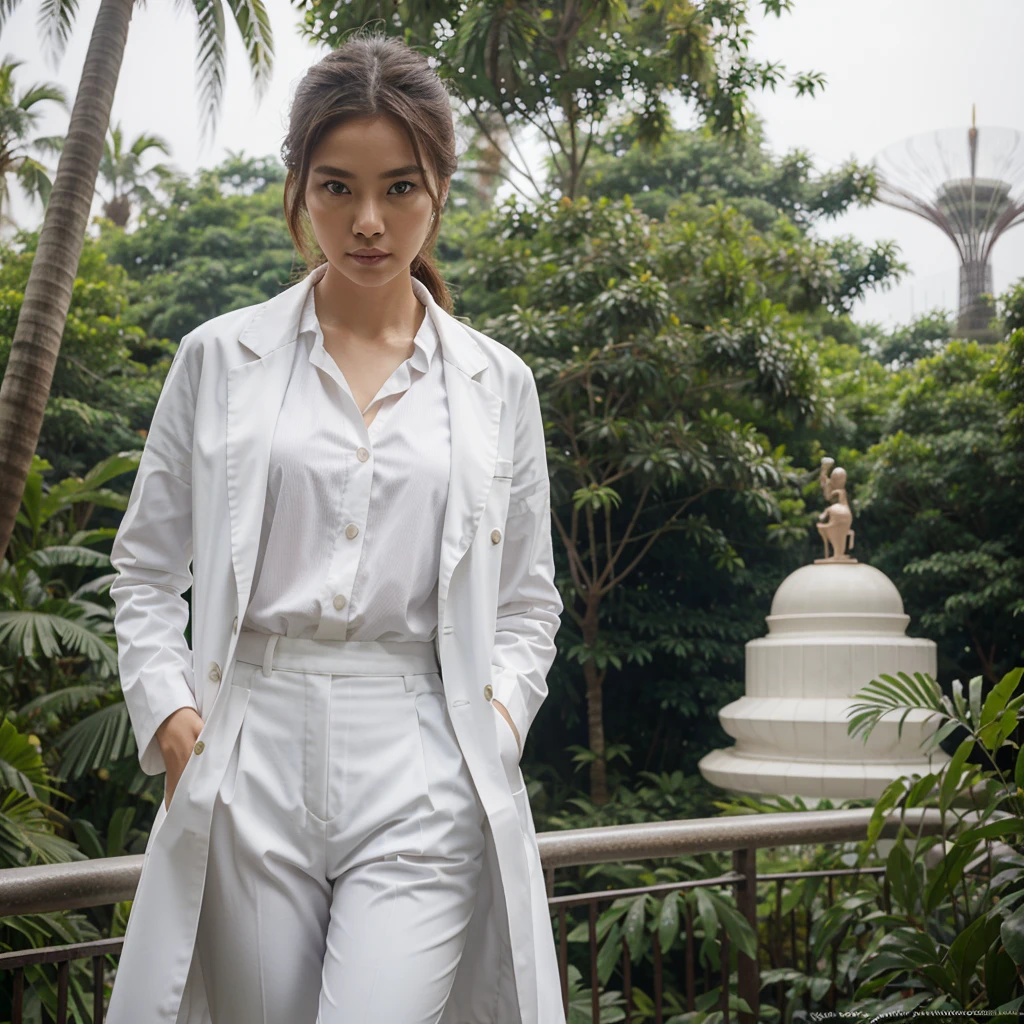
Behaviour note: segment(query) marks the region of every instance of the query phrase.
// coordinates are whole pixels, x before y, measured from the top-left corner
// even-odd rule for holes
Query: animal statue
[[[846,551],[853,548],[855,531],[851,527],[853,517],[846,494],[846,471],[840,467],[835,467],[835,459],[824,456],[821,461],[819,480],[827,502],[837,499],[819,515],[819,522],[815,524],[824,542],[824,557],[814,562],[856,562]],[[831,557],[828,551],[831,544]]]

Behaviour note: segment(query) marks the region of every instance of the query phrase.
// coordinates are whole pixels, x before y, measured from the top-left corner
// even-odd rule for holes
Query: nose
[[[383,225],[379,210],[378,205],[373,199],[369,198],[362,202],[358,203],[353,223],[353,233],[368,238],[381,234],[383,230]]]

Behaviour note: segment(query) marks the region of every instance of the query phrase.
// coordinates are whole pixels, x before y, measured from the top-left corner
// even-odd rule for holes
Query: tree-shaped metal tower
[[[961,259],[957,335],[984,341],[992,340],[995,335],[988,325],[993,313],[992,303],[984,297],[992,294],[991,250],[1004,232],[1024,220],[1024,135],[1018,130],[996,127],[978,127],[972,105],[972,125],[965,133],[960,129],[945,129],[913,136],[882,150],[875,159],[881,202],[917,214],[939,227],[954,243]]]

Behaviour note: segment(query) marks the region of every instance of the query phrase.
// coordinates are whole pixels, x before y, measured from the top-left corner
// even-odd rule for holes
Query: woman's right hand
[[[204,719],[191,707],[182,707],[171,713],[157,729],[156,735],[166,766],[165,793],[165,810],[169,809],[173,793],[192,753],[194,745],[204,725]]]

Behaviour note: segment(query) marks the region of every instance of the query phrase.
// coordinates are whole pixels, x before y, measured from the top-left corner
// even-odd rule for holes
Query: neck
[[[314,287],[314,298],[317,317],[325,328],[339,328],[349,337],[367,341],[385,341],[397,338],[408,339],[414,337],[427,311],[414,292],[408,271],[377,287],[361,286],[328,264],[326,270]]]

